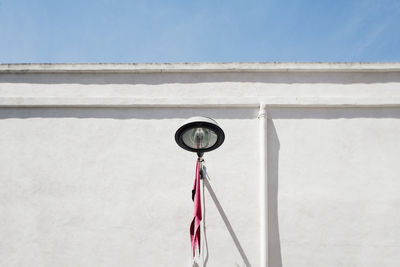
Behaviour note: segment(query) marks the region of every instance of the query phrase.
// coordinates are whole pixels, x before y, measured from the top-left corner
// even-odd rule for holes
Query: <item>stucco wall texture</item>
[[[191,258],[189,229],[192,213],[191,191],[193,183],[196,155],[178,148],[174,139],[175,130],[190,116],[206,116],[214,118],[225,131],[225,142],[218,150],[204,154],[213,195],[205,190],[208,267],[227,266],[260,266],[260,217],[259,132],[258,105],[263,102],[267,107],[268,238],[270,267],[351,266],[398,266],[400,261],[400,155],[400,64],[247,64],[243,64],[55,65],[0,65],[0,266],[190,266]],[[227,228],[221,215],[221,207],[232,228]],[[236,236],[242,250],[238,250],[232,236]]]
[[[174,132],[183,120],[182,114],[190,116],[199,113],[215,117],[227,132],[231,132],[221,150],[205,155],[206,163],[215,193],[250,258],[257,260],[258,250],[258,220],[257,171],[257,139],[251,135],[257,130],[257,120],[249,118],[235,119],[231,118],[239,111],[185,110],[180,114],[174,110],[106,109],[72,110],[71,109],[42,109],[2,110],[1,129],[1,219],[1,266],[187,266],[190,259],[189,227],[192,214],[191,188],[193,184],[196,155],[179,149],[174,140]],[[240,257],[217,210],[208,196],[206,200],[210,266],[222,266],[241,262]]]

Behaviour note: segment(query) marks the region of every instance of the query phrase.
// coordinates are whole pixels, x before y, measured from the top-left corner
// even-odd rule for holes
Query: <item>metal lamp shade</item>
[[[176,132],[175,139],[178,145],[184,149],[193,152],[204,153],[215,149],[219,147],[224,141],[225,136],[223,130],[218,126],[217,122],[210,118],[204,117],[192,117],[187,120]]]

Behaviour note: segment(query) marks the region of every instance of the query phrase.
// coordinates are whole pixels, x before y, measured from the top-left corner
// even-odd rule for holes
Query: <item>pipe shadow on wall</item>
[[[280,241],[279,227],[278,212],[278,201],[279,167],[279,157],[280,143],[273,120],[270,119],[267,121],[268,125],[267,137],[268,149],[267,154],[268,168],[267,167],[269,183],[268,194],[268,231],[269,235],[268,239],[269,247],[269,266],[274,267],[282,267],[282,261]]]

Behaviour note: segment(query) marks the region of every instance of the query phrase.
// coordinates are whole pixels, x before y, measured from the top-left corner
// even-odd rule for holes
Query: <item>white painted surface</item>
[[[225,143],[216,151],[206,154],[206,164],[215,196],[211,198],[206,189],[206,221],[209,252],[208,266],[244,266],[243,252],[252,266],[260,266],[261,230],[259,195],[259,128],[257,116],[259,103],[265,101],[268,113],[268,175],[270,179],[268,201],[269,262],[271,267],[288,266],[398,266],[400,259],[399,204],[400,170],[398,166],[400,123],[400,64],[240,64],[181,64],[117,65],[113,64],[61,65],[0,65],[0,258],[0,266],[186,266],[190,261],[189,228],[192,212],[191,191],[196,157],[175,145],[174,132],[187,117],[198,115],[209,116],[217,120],[226,133]],[[234,234],[228,231],[227,218]],[[221,217],[221,207],[226,215]]]
[[[281,106],[387,106],[400,105],[400,63],[370,64],[289,64],[234,63],[230,64],[150,64],[146,65],[116,64],[87,64],[43,65],[39,64],[17,65],[0,65],[0,106],[70,106],[119,107],[123,106],[134,107],[183,107],[201,107],[250,106],[256,108],[262,102],[268,105]],[[106,66],[109,72],[100,72]]]
[[[227,134],[225,142],[219,150],[205,154],[206,164],[213,188],[250,262],[257,266],[259,252],[258,189],[257,111],[247,110],[137,109],[0,109],[0,138],[0,197],[0,266],[188,266],[190,259],[189,227],[192,214],[191,191],[194,177],[195,155],[180,148],[174,143],[174,132],[187,117],[200,114],[215,118]],[[206,193],[207,211],[207,231],[209,251],[209,266],[243,266],[241,258],[215,206]]]
[[[400,108],[394,109],[274,109],[269,113],[273,120],[269,127],[270,179],[274,184],[271,194],[277,204],[282,266],[397,266],[400,261],[400,183]],[[277,212],[273,206],[272,211],[275,217]],[[275,255],[275,262],[279,261],[279,255]]]

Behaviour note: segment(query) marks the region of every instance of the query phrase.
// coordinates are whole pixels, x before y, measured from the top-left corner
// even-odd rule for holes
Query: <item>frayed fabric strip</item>
[[[192,191],[192,199],[194,203],[194,211],[193,216],[194,216],[190,226],[190,235],[193,257],[195,257],[196,244],[198,247],[199,253],[200,255],[200,225],[202,218],[201,206],[200,179],[200,159],[198,159],[196,165],[195,179]]]

